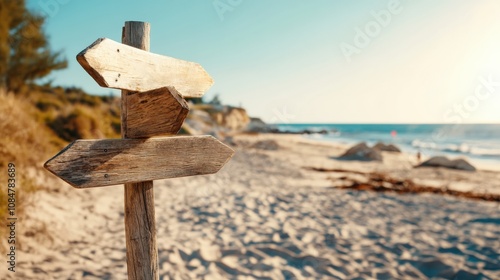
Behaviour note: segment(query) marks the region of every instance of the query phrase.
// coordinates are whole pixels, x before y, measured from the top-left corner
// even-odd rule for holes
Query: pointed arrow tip
[[[49,160],[46,162],[45,162],[43,166],[46,170],[51,171],[49,163],[51,161]]]
[[[88,53],[93,49],[97,47],[103,42],[110,39],[103,38],[99,38],[89,46],[82,51],[78,54],[77,54],[76,58],[79,63],[90,76],[102,87],[109,87],[109,85],[101,74],[96,70],[95,69],[95,64],[93,60],[89,60]]]
[[[80,140],[75,140],[77,141],[74,141],[68,145],[55,155],[44,163],[43,167],[51,173],[57,177],[61,179],[70,185],[75,188],[81,188],[63,176],[61,176],[58,172],[57,168],[60,163],[56,160],[59,157],[76,143]]]
[[[217,143],[215,144],[221,146],[220,155],[221,157],[225,157],[225,161],[221,164],[219,169],[214,172],[215,173],[216,173],[225,166],[234,155],[235,153],[235,151],[230,147],[216,138],[210,135],[209,138],[213,141]]]
[[[43,166],[46,170],[50,171],[50,172],[58,177],[59,177],[55,172],[53,169],[54,165],[53,163],[55,159],[67,149],[67,147],[65,148],[51,158],[45,162]]]
[[[55,157],[51,159],[44,163],[43,167],[51,173],[62,180],[70,185],[75,188],[80,189],[80,187],[74,184],[66,178],[64,176],[60,176],[53,168],[55,165],[53,164],[53,160],[55,159]]]

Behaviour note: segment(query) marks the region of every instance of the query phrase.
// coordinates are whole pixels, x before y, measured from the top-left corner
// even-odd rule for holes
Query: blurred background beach
[[[379,142],[395,144],[405,152],[415,155],[420,152],[424,158],[442,155],[466,158],[483,169],[500,170],[500,142],[496,139],[500,139],[500,124],[494,124],[278,124],[277,126],[280,130],[293,132],[307,130],[314,134],[306,137],[313,139],[336,142],[347,144],[354,144],[365,141],[369,144],[373,145]],[[322,131],[328,132],[323,134],[317,133]]]
[[[127,279],[123,194],[123,186],[76,190],[44,169],[42,164],[76,139],[120,138],[120,91],[98,86],[73,57],[100,37],[120,41],[123,22],[135,20],[151,22],[151,52],[200,63],[214,79],[215,85],[201,98],[188,99],[190,112],[180,131],[180,135],[213,135],[237,152],[218,174],[154,181],[160,279],[500,279],[500,2],[495,0],[355,1],[228,1],[140,1],[0,0],[0,221],[8,226],[8,163],[16,165],[16,189],[15,272],[10,270],[11,232],[5,225],[0,228],[0,279]]]

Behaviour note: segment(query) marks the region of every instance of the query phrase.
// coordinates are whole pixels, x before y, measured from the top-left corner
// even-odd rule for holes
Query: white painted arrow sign
[[[230,148],[211,136],[187,136],[183,137],[172,137],[141,139],[114,139],[92,140],[76,140],[69,145],[59,153],[45,163],[44,167],[57,176],[76,188],[89,188],[136,182],[171,178],[216,173],[232,156],[234,151]]]
[[[151,53],[146,51],[122,44],[106,38],[101,38],[77,55],[77,60],[81,65],[94,79],[100,86],[140,92],[152,90],[163,87],[170,86],[174,87],[183,97],[200,97],[213,85],[213,80],[205,70],[197,63],[185,61],[174,58]]]

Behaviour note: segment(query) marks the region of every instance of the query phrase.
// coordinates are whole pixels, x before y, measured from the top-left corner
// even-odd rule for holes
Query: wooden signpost
[[[211,136],[158,137],[148,138],[164,134],[174,135],[179,131],[189,111],[187,103],[182,97],[200,97],[213,83],[212,79],[199,64],[159,55],[149,53],[149,24],[142,22],[126,22],[123,31],[121,44],[108,39],[99,39],[79,54],[76,58],[82,66],[101,86],[122,89],[122,139],[76,140],[44,164],[45,168],[71,185],[76,188],[90,188],[121,184],[125,184],[125,224],[127,251],[127,269],[129,279],[159,279],[154,206],[153,180],[216,173],[232,156],[234,151]]]
[[[216,173],[228,160],[232,155],[232,150],[211,136],[195,136],[193,137],[174,137],[139,139],[76,140],[46,163],[45,167],[54,174],[76,188],[89,188],[152,180]]]
[[[168,85],[173,86],[185,97],[201,97],[204,93],[213,83],[212,79],[199,64],[150,53],[140,49],[118,43],[109,39],[99,39],[77,56],[77,60],[82,66],[96,81],[100,86],[135,91],[146,91],[156,89]]]

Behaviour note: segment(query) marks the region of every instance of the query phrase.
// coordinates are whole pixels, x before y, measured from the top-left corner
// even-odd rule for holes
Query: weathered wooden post
[[[165,134],[173,135],[179,131],[190,109],[183,97],[200,97],[214,82],[199,64],[149,53],[149,24],[141,22],[126,22],[122,35],[122,44],[106,39],[100,39],[76,56],[82,66],[101,86],[122,89],[122,139],[76,140],[44,164],[45,168],[77,189],[124,184],[125,220],[127,255],[127,269],[129,279],[159,279],[154,204],[153,180],[216,173],[232,156],[234,151],[211,136],[169,137],[150,137]]]
[[[127,272],[130,279],[159,279],[158,266],[158,252],[156,238],[156,231],[153,181],[145,181],[134,183],[124,183],[124,205],[125,233],[127,252]],[[122,43],[147,51],[150,49],[150,27],[149,23],[141,22],[126,22],[122,32]],[[122,101],[121,106],[121,132],[122,138],[131,138],[127,132],[128,91],[122,90],[121,97]]]

